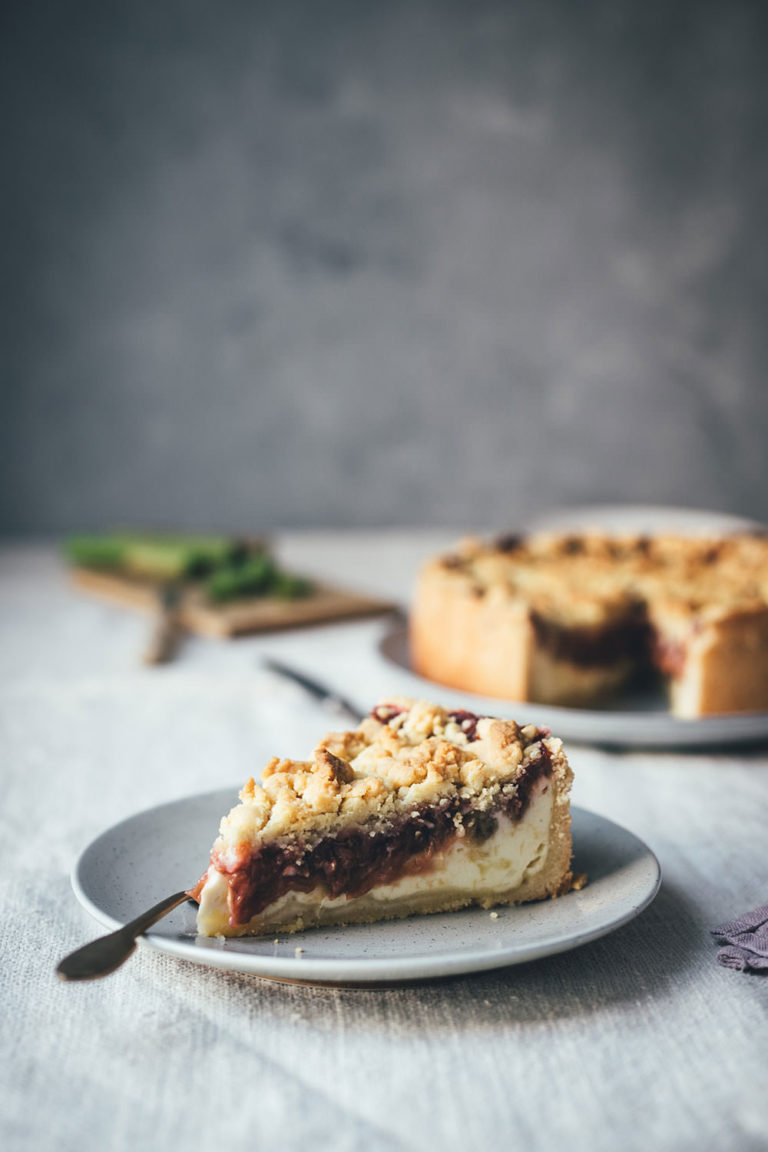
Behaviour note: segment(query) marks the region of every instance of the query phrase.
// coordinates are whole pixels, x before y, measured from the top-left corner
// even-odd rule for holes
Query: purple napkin
[[[717,960],[721,965],[738,970],[768,970],[768,903],[732,921],[727,922],[710,931],[713,936],[727,945],[718,951]]]

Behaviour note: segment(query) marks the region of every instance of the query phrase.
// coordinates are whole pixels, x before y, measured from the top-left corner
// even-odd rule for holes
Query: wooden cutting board
[[[280,629],[394,611],[398,607],[389,601],[352,592],[333,585],[313,582],[313,592],[303,598],[291,601],[269,597],[248,597],[221,604],[211,604],[200,589],[191,587],[182,592],[178,610],[179,622],[183,628],[213,638],[228,638],[247,633]],[[119,605],[151,613],[158,611],[162,589],[158,582],[94,569],[75,567],[71,570],[75,585],[82,590]]]

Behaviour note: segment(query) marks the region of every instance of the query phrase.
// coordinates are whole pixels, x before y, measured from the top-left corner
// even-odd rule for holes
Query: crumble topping
[[[715,622],[734,612],[748,612],[768,608],[768,532],[746,532],[726,536],[634,535],[608,535],[594,530],[575,534],[539,533],[526,537],[506,536],[489,543],[473,538],[460,541],[454,553],[438,561],[448,578],[461,582],[468,597],[480,595],[516,602],[565,627],[600,628],[642,612],[651,604],[668,616]]]
[[[356,730],[329,733],[317,748],[311,761],[296,761],[273,758],[262,771],[261,785],[250,779],[240,794],[241,803],[222,820],[219,838],[214,846],[214,857],[226,865],[254,845],[277,837],[319,835],[333,827],[394,819],[405,810],[469,800],[479,813],[493,806],[500,796],[513,797],[520,781],[544,759],[559,752],[560,741],[548,737],[548,731],[458,710],[450,711],[422,700],[394,697],[381,702]]]

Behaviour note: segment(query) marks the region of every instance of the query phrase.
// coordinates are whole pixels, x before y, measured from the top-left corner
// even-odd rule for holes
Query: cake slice
[[[764,603],[737,602],[724,605],[713,602],[704,605],[668,598],[659,600],[649,606],[649,619],[653,627],[652,638],[654,664],[666,676],[671,712],[680,718],[691,719],[706,715],[765,711],[768,707],[768,611]]]
[[[240,794],[240,802],[222,821],[208,869],[190,895],[199,903],[198,930],[201,935],[240,936],[380,920],[478,905],[514,904],[563,894],[572,886],[569,796],[572,774],[559,740],[536,728],[399,697],[380,703],[356,730],[327,735],[310,761],[271,760],[263,772],[260,786],[250,779]]]

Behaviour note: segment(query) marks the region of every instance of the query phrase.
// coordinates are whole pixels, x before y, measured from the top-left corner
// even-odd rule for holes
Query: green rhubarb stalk
[[[304,577],[291,573],[281,571],[277,575],[273,585],[272,594],[280,599],[292,601],[304,598],[311,594],[313,587],[312,583]]]
[[[206,585],[206,592],[209,599],[214,602],[219,603],[245,596],[269,595],[278,572],[275,562],[265,551],[253,556],[237,565],[223,567],[214,572],[209,578]]]
[[[70,559],[78,565],[119,570],[130,574],[163,581],[189,579],[204,576],[223,565],[235,564],[247,557],[247,545],[231,537],[193,534],[150,534],[127,532],[72,537],[66,542],[65,549]]]
[[[65,551],[72,562],[81,566],[115,571],[168,584],[191,580],[205,580],[205,592],[212,603],[224,603],[238,598],[268,596],[290,601],[299,599],[311,593],[313,585],[305,578],[282,570],[268,552],[256,545],[250,546],[232,537],[185,533],[171,534],[122,532],[73,536],[65,542]]]
[[[125,552],[125,542],[116,536],[76,535],[69,538],[65,541],[64,548],[65,553],[74,564],[86,567],[109,568],[119,568],[123,563]]]

